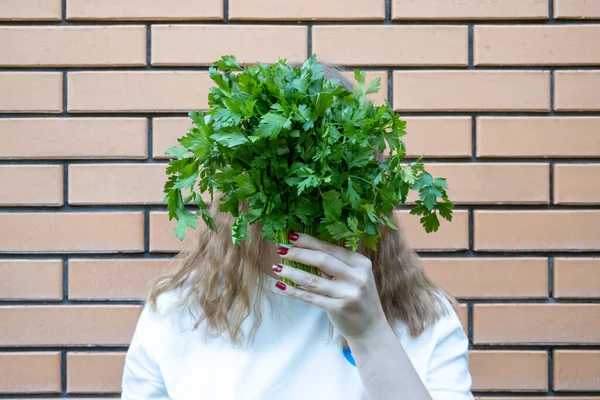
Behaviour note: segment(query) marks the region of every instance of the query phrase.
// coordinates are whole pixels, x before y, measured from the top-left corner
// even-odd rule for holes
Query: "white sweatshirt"
[[[275,308],[263,307],[263,319],[254,344],[249,347],[233,347],[226,338],[205,338],[202,334],[205,322],[195,331],[190,330],[193,321],[187,310],[177,309],[167,312],[177,296],[172,292],[159,295],[157,313],[152,313],[146,305],[141,314],[127,354],[122,382],[122,400],[269,400],[357,400],[367,399],[365,390],[351,356],[338,342],[329,340],[329,320],[326,313],[319,308],[275,292],[275,287],[267,293]],[[473,400],[467,358],[469,344],[456,314],[452,312],[415,338],[410,337],[406,325],[400,325],[401,335],[399,339],[434,400]],[[249,332],[253,319],[248,317],[243,326],[245,332]],[[270,277],[269,287],[273,287],[275,279]],[[402,395],[398,394],[398,400],[404,400]]]

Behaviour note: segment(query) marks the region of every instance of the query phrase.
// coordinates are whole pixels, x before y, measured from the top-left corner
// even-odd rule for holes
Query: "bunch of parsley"
[[[248,236],[248,224],[260,222],[261,236],[274,243],[287,243],[287,231],[305,232],[356,250],[362,238],[367,247],[376,250],[381,223],[397,230],[396,224],[385,215],[405,202],[410,189],[418,191],[419,197],[410,213],[422,216],[420,220],[427,232],[436,231],[439,226],[438,215],[451,221],[453,205],[447,195],[445,178],[432,178],[419,160],[402,164],[406,153],[403,140],[406,124],[393,110],[389,102],[377,107],[364,96],[379,91],[380,78],[366,84],[364,71],[354,70],[354,76],[358,85],[349,91],[336,79],[325,79],[323,70],[314,55],[298,67],[289,66],[284,59],[274,64],[239,65],[234,56],[224,56],[209,68],[210,77],[215,83],[208,96],[209,111],[190,112],[193,125],[185,136],[178,138],[179,145],[169,149],[165,154],[173,156],[166,171],[169,176],[164,189],[170,219],[177,218],[175,234],[182,241],[188,228],[196,229],[196,220],[199,216],[213,231],[217,228],[200,193],[221,191],[220,211],[231,213],[235,218],[231,230],[234,245]],[[389,156],[381,163],[374,158],[375,151],[383,153],[387,148]],[[199,209],[194,213],[183,206],[192,201]]]

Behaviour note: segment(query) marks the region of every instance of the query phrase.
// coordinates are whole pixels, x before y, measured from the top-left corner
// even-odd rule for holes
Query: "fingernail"
[[[286,289],[286,285],[283,282],[279,281],[274,285],[279,289],[282,290],[282,291]]]
[[[288,252],[288,248],[284,247],[281,247],[281,246],[277,248],[277,253],[280,255],[286,255]]]
[[[274,264],[272,268],[274,272],[278,273],[282,271],[283,266],[280,264],[276,264],[275,266]]]
[[[288,233],[288,239],[292,241],[295,241],[299,239],[299,234],[293,232],[289,232],[291,233]]]

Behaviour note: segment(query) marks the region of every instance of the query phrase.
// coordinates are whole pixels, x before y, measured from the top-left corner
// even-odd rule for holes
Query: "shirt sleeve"
[[[139,319],[129,348],[126,355],[123,375],[122,380],[122,389],[121,400],[170,400],[158,365],[151,355],[151,335],[155,332],[149,307],[144,307]]]
[[[465,334],[459,319],[453,308],[448,303],[449,313],[438,322],[439,334],[428,366],[427,381],[427,388],[433,400],[473,400],[471,389],[472,380],[468,367],[468,339]]]

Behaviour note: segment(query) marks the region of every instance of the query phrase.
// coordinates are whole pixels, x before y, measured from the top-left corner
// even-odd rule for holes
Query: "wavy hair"
[[[163,293],[178,289],[183,289],[174,306],[187,308],[195,323],[194,330],[205,320],[213,338],[227,333],[235,345],[242,345],[246,340],[253,341],[262,319],[260,301],[265,296],[267,279],[263,264],[267,254],[275,250],[273,245],[260,237],[260,222],[248,226],[249,239],[241,241],[236,247],[232,243],[231,233],[232,215],[219,210],[219,195],[209,206],[218,232],[212,231],[200,220],[192,241],[171,260],[168,267],[153,283],[146,301],[155,312],[157,308],[157,298]],[[383,310],[389,323],[398,334],[395,324],[399,321],[407,325],[411,336],[416,337],[449,311],[444,305],[444,296],[455,307],[457,302],[450,295],[431,281],[426,274],[418,256],[407,244],[401,225],[397,231],[381,224],[381,234],[377,251],[370,250],[361,242],[357,250],[371,260],[375,280]],[[338,66],[320,62],[328,79],[339,79],[344,86],[350,89],[353,85]],[[242,324],[252,314],[254,321],[248,335],[242,328]],[[375,157],[382,161],[383,156],[376,152]],[[387,216],[396,221],[393,211]]]

